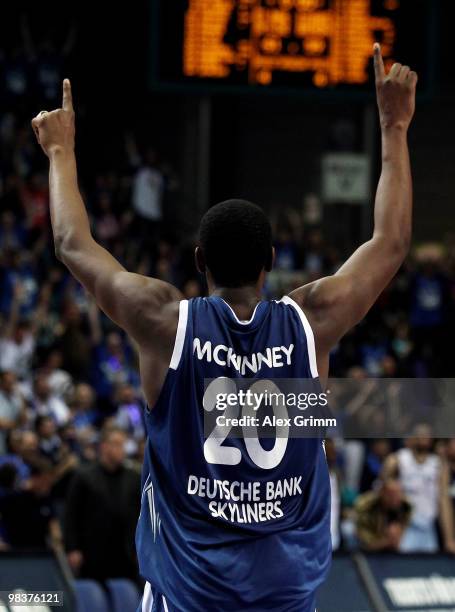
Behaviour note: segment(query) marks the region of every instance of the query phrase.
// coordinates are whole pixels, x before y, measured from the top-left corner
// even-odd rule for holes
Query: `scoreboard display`
[[[370,91],[373,79],[372,48],[375,41],[381,42],[386,64],[391,65],[395,60],[412,65],[419,73],[422,86],[428,85],[427,67],[431,50],[431,26],[435,3],[430,0],[152,0],[152,85],[169,88],[191,87],[200,91],[273,91],[298,90],[304,93],[331,90]]]

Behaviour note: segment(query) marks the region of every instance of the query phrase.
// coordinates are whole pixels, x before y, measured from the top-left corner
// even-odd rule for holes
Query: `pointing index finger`
[[[67,111],[72,111],[73,109],[71,86],[69,79],[64,79],[63,84],[63,93],[62,108]]]
[[[382,81],[385,77],[385,69],[383,60],[381,52],[381,47],[379,43],[374,43],[374,64],[376,81],[378,82]]]

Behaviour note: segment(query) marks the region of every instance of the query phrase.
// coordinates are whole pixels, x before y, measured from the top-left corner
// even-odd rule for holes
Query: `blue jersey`
[[[279,301],[260,301],[250,321],[240,321],[227,303],[220,296],[182,301],[174,349],[168,373],[158,400],[152,411],[146,411],[147,441],[144,461],[142,501],[136,541],[141,574],[155,593],[155,609],[184,612],[245,611],[314,612],[314,591],[327,575],[331,556],[330,529],[330,489],[327,464],[321,438],[290,438],[277,457],[275,441],[267,440],[268,445],[249,445],[241,438],[213,437],[204,432],[205,380],[222,378],[318,378],[313,332],[302,310],[290,297]]]

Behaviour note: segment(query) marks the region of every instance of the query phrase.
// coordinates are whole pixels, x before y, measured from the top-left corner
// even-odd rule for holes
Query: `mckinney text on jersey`
[[[291,365],[292,361],[291,356],[294,350],[294,345],[269,347],[262,352],[257,352],[248,356],[244,355],[237,355],[232,348],[222,344],[213,346],[211,341],[208,340],[202,345],[200,338],[194,338],[193,345],[193,354],[200,360],[205,360],[210,363],[212,361],[223,367],[232,368],[244,376],[248,368],[251,373],[256,373],[261,370],[263,364],[270,368],[279,368],[285,365]]]

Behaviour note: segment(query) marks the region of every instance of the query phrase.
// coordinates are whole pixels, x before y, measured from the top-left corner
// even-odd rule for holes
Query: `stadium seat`
[[[127,579],[111,579],[106,581],[106,586],[108,590],[111,605],[110,612],[136,612],[137,609],[140,602],[141,596],[137,587],[133,582]]]
[[[111,612],[107,597],[102,587],[96,582],[92,580],[83,579],[75,580],[75,588],[77,604],[77,612]]]

